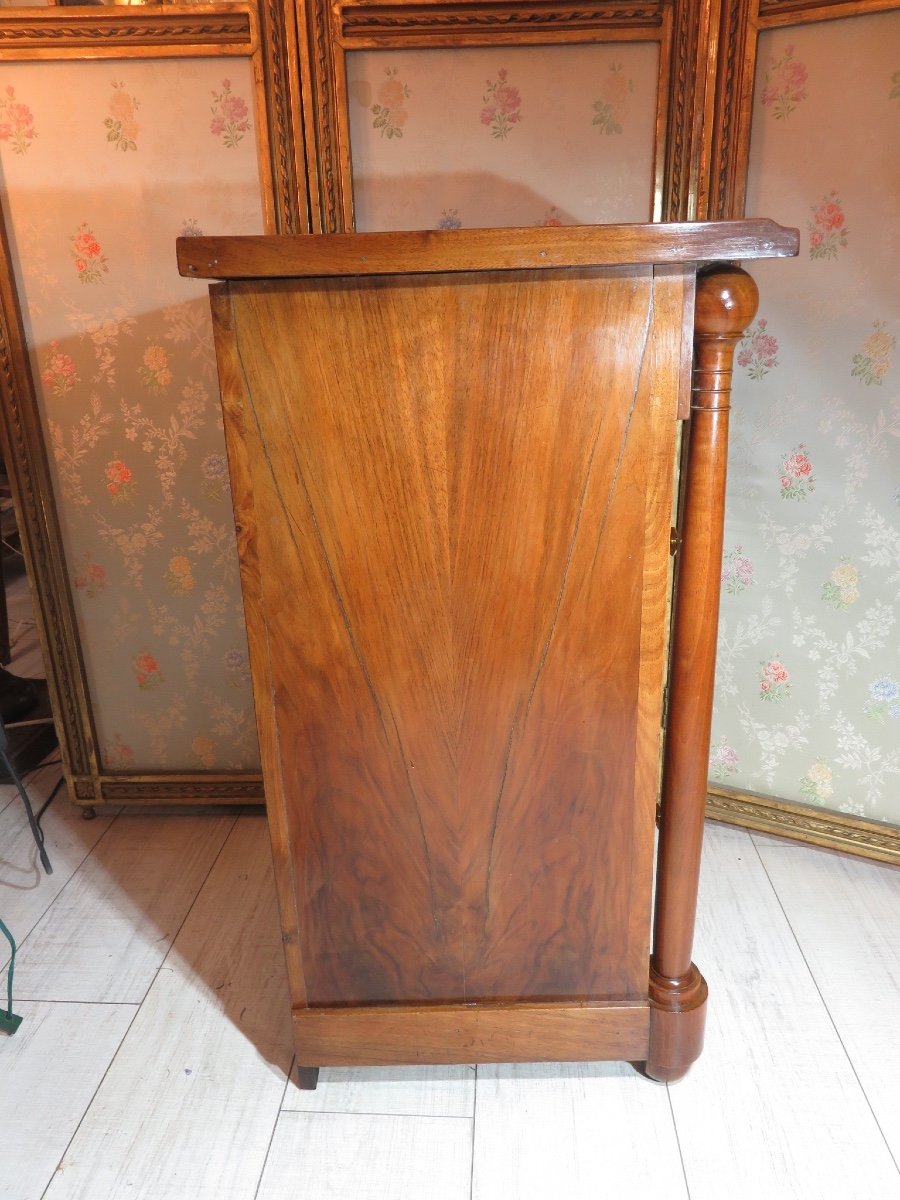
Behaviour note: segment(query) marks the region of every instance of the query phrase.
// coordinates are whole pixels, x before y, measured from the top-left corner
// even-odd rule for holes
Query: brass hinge
[[[670,555],[675,556],[680,548],[681,542],[681,536],[677,528],[672,527],[670,531],[670,544],[669,542]]]

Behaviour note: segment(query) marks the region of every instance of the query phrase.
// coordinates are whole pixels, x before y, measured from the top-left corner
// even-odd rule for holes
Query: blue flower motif
[[[889,705],[888,712],[890,717],[894,719],[900,719],[900,703],[894,703]]]
[[[874,681],[870,686],[870,693],[873,698],[884,701],[893,701],[900,697],[900,683],[891,678],[884,676]]]

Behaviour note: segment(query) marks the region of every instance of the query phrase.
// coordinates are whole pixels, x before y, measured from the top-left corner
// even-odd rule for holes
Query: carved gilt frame
[[[717,66],[715,114],[710,134],[710,169],[700,216],[710,219],[743,218],[749,161],[753,95],[759,33],[765,30],[900,9],[899,0],[749,0],[723,0],[720,29],[720,54]],[[723,786],[710,787],[706,814],[716,820],[886,862],[900,865],[900,827]]]
[[[684,220],[696,217],[702,184],[702,140],[714,82],[709,67],[718,39],[718,7],[714,0],[654,0],[592,3],[580,6],[552,0],[515,6],[507,3],[474,4],[405,0],[375,4],[358,0],[297,0],[301,80],[304,108],[312,229],[325,233],[353,229],[353,202],[346,91],[345,56],[354,50],[579,44],[624,41],[656,41],[660,48],[653,219]]]
[[[262,801],[262,780],[258,772],[123,772],[102,770],[63,544],[53,498],[52,481],[14,279],[5,222],[0,221],[0,436],[18,517],[22,547],[35,601],[35,616],[70,797],[87,808],[100,803],[242,803]],[[309,222],[303,187],[305,176],[296,65],[296,35],[291,15],[283,13],[276,0],[261,0],[261,4],[24,9],[0,9],[0,62],[220,57],[249,59],[253,73],[262,195],[267,228],[274,232],[308,232]]]

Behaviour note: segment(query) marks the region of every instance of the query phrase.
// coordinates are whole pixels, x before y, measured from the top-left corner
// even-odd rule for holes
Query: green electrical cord
[[[16,950],[16,946],[13,936],[3,921],[0,919],[0,929],[9,941],[11,948],[11,957],[7,974],[7,1012],[0,1011],[0,1030],[9,1034],[15,1033],[22,1021],[21,1017],[12,1012],[12,990]]]

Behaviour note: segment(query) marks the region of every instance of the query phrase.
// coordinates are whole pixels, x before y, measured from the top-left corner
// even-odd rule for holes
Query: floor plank
[[[313,1092],[291,1087],[285,1098],[284,1109],[290,1111],[461,1117],[473,1117],[475,1090],[475,1068],[467,1066],[324,1068],[320,1071],[318,1086]]]
[[[403,1200],[468,1200],[471,1174],[472,1122],[464,1118],[284,1112],[279,1119],[256,1200]],[[498,1192],[496,1200],[511,1194]]]
[[[595,1200],[599,1197],[645,1197],[665,1195],[668,1200],[687,1198],[674,1126],[666,1088],[642,1078],[629,1064],[548,1064],[478,1067],[475,1140],[472,1200],[544,1200],[549,1196],[575,1200]]]
[[[747,832],[711,824],[707,829],[695,958],[710,984],[706,1048],[689,1075],[669,1089],[691,1200],[721,1200],[723,1182],[739,1176],[743,1194],[798,1200],[869,1200],[900,1195],[900,1177]]]
[[[216,817],[176,815],[160,817],[129,814],[117,820],[87,861],[80,867],[22,945],[17,964],[18,993],[26,999],[140,1003],[234,823],[235,816]]]
[[[0,1200],[39,1200],[136,1012],[135,1005],[115,1005],[33,1003],[15,1001],[14,1010],[24,1019],[14,1037],[0,1036],[0,1077],[2,1081],[2,1142],[0,1146]]]
[[[275,901],[267,827],[263,816],[241,816],[139,1012],[46,1193],[49,1200],[253,1200],[283,1098],[292,1057],[288,997]]]
[[[900,1163],[900,868],[783,844],[758,844],[759,853],[830,1014],[896,1162]]]
[[[54,871],[49,876],[44,873],[21,800],[16,793],[0,814],[0,915],[19,942],[23,942],[111,825],[114,815],[99,816],[93,821],[84,821],[79,812],[60,791],[41,821],[47,851]],[[58,780],[59,767],[47,767],[29,781],[28,793],[36,813]],[[8,961],[8,948],[5,939],[0,947],[0,966]]]

